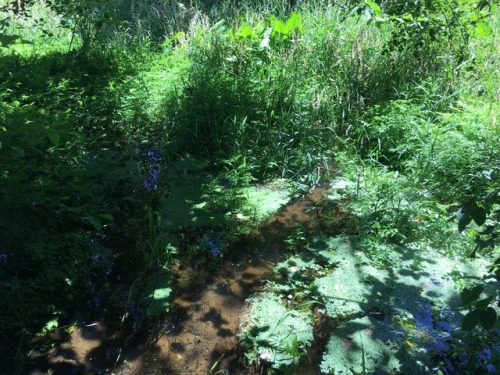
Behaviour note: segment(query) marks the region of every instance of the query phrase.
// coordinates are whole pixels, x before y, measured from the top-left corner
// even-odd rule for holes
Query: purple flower
[[[207,241],[208,247],[210,250],[213,256],[215,257],[219,255],[221,251],[220,247],[220,243],[223,241],[218,240],[218,237],[216,233],[215,233],[211,230],[209,230],[205,235],[205,240]]]
[[[141,155],[145,166],[140,169],[143,171],[147,171],[146,176],[143,182],[144,188],[149,191],[156,191],[158,188],[158,183],[160,178],[161,172],[161,163],[162,159],[161,155],[152,150],[145,151]]]

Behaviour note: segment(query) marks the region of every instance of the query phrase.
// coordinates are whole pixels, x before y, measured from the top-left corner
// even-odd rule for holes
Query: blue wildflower
[[[144,188],[149,191],[156,191],[158,188],[158,183],[160,178],[161,172],[161,165],[160,163],[162,159],[160,154],[158,154],[152,150],[148,150],[148,151],[142,154],[144,159],[146,160],[147,165],[143,169],[147,169],[147,174],[143,182]]]
[[[219,255],[220,253],[220,249],[217,245],[213,240],[210,240],[208,244],[209,247],[213,256],[215,257]]]
[[[496,373],[496,367],[492,364],[488,364],[486,367],[487,372],[492,373]]]
[[[489,348],[485,348],[485,349],[478,353],[477,355],[477,359],[480,361],[488,361],[491,359],[492,353],[491,355],[491,351]]]

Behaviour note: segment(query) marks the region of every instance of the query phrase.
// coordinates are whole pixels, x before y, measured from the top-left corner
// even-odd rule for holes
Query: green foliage
[[[497,258],[492,264],[484,278],[488,283],[476,285],[470,288],[465,288],[461,293],[461,299],[462,305],[468,307],[469,311],[464,317],[462,323],[462,328],[467,331],[473,330],[478,324],[486,330],[490,330],[497,326],[497,311],[495,307],[500,305],[500,288],[498,285],[500,278],[500,258]],[[498,189],[492,191],[493,194],[487,195],[484,200],[486,204],[487,210],[479,205],[474,201],[460,208],[457,214],[458,224],[458,230],[461,231],[465,230],[472,220],[479,226],[485,225],[487,214],[494,207],[496,216],[498,216],[498,202],[499,200]],[[476,255],[477,251],[483,251],[487,248],[495,249],[499,242],[498,221],[494,216],[493,221],[489,224],[488,229],[476,235],[475,242],[476,246],[470,255],[473,259]],[[485,297],[481,299],[480,298],[484,291]]]
[[[25,0],[3,5],[0,23],[0,217],[0,299],[7,302],[0,313],[1,350],[4,358],[15,357],[18,370],[30,337],[49,334],[57,322],[84,304],[98,278],[105,284],[110,265],[132,263],[123,270],[134,283],[127,285],[129,305],[118,314],[132,321],[135,307],[147,313],[132,324],[137,330],[146,316],[156,319],[168,310],[173,282],[169,265],[175,251],[177,228],[190,220],[204,230],[212,225],[224,230],[236,220],[242,227],[249,217],[259,222],[289,199],[289,185],[251,186],[257,181],[288,177],[297,188],[305,191],[319,183],[334,161],[350,181],[337,198],[342,207],[351,207],[359,219],[360,243],[371,262],[385,271],[395,250],[402,246],[412,249],[439,248],[451,256],[464,253],[475,244],[473,253],[494,254],[498,239],[498,56],[498,14],[493,1],[452,0],[402,2],[398,1],[265,1],[245,2],[221,1],[43,1]],[[256,319],[263,312],[253,309],[241,334],[251,361],[269,364],[275,370],[291,370],[312,340],[312,320],[306,304],[314,297],[322,300],[331,312],[339,308],[323,295],[337,284],[329,269],[336,262],[328,249],[325,256],[296,257],[280,265],[267,287],[274,296],[251,300],[270,314]],[[484,286],[466,285],[461,297],[468,312],[462,326],[466,330],[495,328],[498,291],[489,287],[498,281],[499,260],[494,261]],[[187,248],[196,251],[225,250],[233,233],[199,232]],[[172,160],[187,156],[206,161],[187,178]],[[291,249],[315,253],[298,231],[287,239]],[[446,220],[457,208],[458,229]],[[367,364],[363,342],[356,362]],[[353,284],[349,294],[361,296],[361,289]],[[226,242],[216,244],[211,235]]]
[[[287,373],[293,373],[293,365],[297,364],[300,356],[311,343],[313,339],[313,334],[310,313],[287,309],[282,303],[280,297],[274,294],[264,293],[255,296],[248,300],[249,308],[242,320],[239,336],[248,361],[260,367],[267,363],[271,369]]]
[[[169,114],[173,127],[172,132],[176,137],[179,150],[201,156],[210,154],[225,161],[234,172],[240,170],[243,174],[260,178],[276,171],[284,175],[290,172],[292,159],[296,166],[307,156],[307,147],[316,143],[315,131],[298,122],[293,112],[295,87],[293,80],[299,74],[293,60],[297,49],[290,37],[300,31],[300,16],[294,13],[286,23],[273,19],[269,23],[261,22],[254,26],[244,25],[236,29],[227,30],[223,20],[206,31],[199,31],[197,44],[193,48],[192,57],[193,63],[185,90],[168,102],[167,107],[175,111]],[[297,157],[290,154],[298,151]],[[258,148],[259,154],[254,153]]]
[[[143,230],[143,204],[153,205],[155,193],[147,191],[144,185],[144,160],[134,137],[147,138],[148,127],[141,129],[141,123],[131,113],[140,109],[127,109],[121,98],[136,85],[135,81],[118,79],[117,74],[131,74],[133,61],[125,54],[114,50],[61,53],[39,50],[21,55],[11,46],[12,51],[3,51],[0,61],[1,70],[0,121],[1,142],[0,147],[0,208],[5,214],[0,216],[0,277],[1,281],[0,294],[3,301],[9,301],[1,313],[2,356],[16,360],[5,364],[7,373],[23,366],[23,354],[32,337],[51,321],[66,318],[86,303],[97,280],[106,278],[114,261],[122,254],[139,260],[143,249],[159,252],[155,242],[150,250],[139,239]]]

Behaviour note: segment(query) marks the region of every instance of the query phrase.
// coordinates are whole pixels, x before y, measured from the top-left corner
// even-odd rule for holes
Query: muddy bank
[[[255,374],[255,369],[247,367],[238,346],[237,334],[241,315],[246,299],[262,285],[268,273],[280,258],[287,245],[285,239],[298,227],[312,230],[317,224],[325,189],[317,189],[310,195],[300,197],[286,207],[251,234],[243,237],[232,244],[227,257],[214,267],[186,266],[179,262],[173,267],[175,277],[174,298],[167,317],[161,321],[149,322],[137,329],[123,324],[123,320],[115,316],[111,319],[105,312],[106,300],[104,303],[102,317],[83,314],[66,327],[61,327],[52,338],[54,344],[51,350],[31,353],[32,367],[28,374],[203,374],[223,370],[231,374]],[[109,285],[110,290],[117,286]]]
[[[319,206],[326,191],[318,188],[311,194],[300,198],[285,207],[265,224],[251,235],[241,239],[232,245],[229,260],[225,261],[221,270],[211,275],[204,271],[178,265],[175,269],[177,280],[176,296],[173,302],[171,316],[163,322],[153,342],[147,350],[137,358],[132,359],[126,352],[123,356],[124,363],[119,366],[119,373],[128,374],[201,374],[223,370],[231,374],[254,374],[256,369],[247,367],[239,348],[237,336],[241,315],[245,305],[245,300],[263,284],[267,274],[280,259],[286,245],[284,241],[297,227],[313,229],[317,222]]]

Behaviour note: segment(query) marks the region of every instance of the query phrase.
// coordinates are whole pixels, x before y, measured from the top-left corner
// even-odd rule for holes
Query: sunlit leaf
[[[298,12],[294,12],[287,21],[287,26],[290,31],[298,30],[296,31],[301,32],[303,31],[301,16]]]
[[[164,42],[163,41],[162,46],[167,46],[171,44],[173,42],[183,37],[184,35],[184,33],[183,32],[179,32],[177,33],[168,39]]]
[[[248,38],[253,36],[254,35],[254,31],[252,27],[248,25],[242,25],[238,30],[238,31],[237,35],[242,38]]]
[[[381,17],[382,12],[380,7],[376,2],[368,0],[365,0],[365,4],[371,9],[373,10],[375,18],[376,17]]]
[[[289,34],[291,30],[289,29],[285,23],[279,20],[273,20],[271,23],[272,28],[275,33],[284,34],[282,35],[287,35]]]
[[[153,294],[153,298],[156,299],[156,300],[169,298],[172,291],[172,289],[170,288],[157,288],[159,289],[155,289]]]
[[[476,28],[475,33],[478,37],[487,37],[491,35],[492,33],[492,28],[490,24],[486,21],[484,20],[478,23]]]

